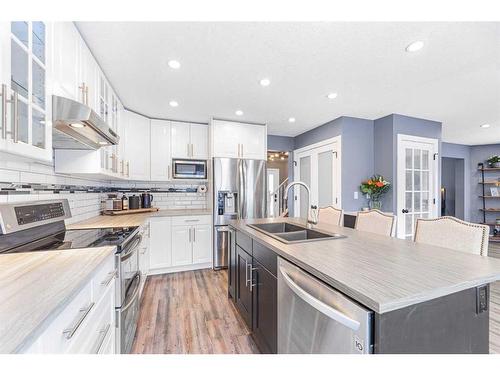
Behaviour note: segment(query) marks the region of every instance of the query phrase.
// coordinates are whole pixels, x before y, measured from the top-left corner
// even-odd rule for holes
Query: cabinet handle
[[[89,89],[88,91],[88,86],[85,86],[85,104],[88,105],[89,105],[88,102],[88,93]]]
[[[188,142],[187,147],[187,155],[189,158],[190,154],[190,145]]]
[[[99,330],[99,332],[97,340],[93,350],[92,349],[92,353],[97,354],[99,353],[109,330],[110,328],[110,324],[108,323],[103,329]]]
[[[87,104],[85,102],[85,82],[81,82],[83,83],[78,87],[81,92],[81,101],[83,104]]]
[[[243,144],[241,144],[241,157],[244,157],[244,151]]]
[[[191,228],[188,229],[189,242],[191,243],[192,242],[191,237]]]
[[[100,283],[102,285],[100,286],[105,286],[109,285],[112,280],[116,277],[117,272],[118,271],[114,270],[110,272],[109,272],[107,277]]]
[[[241,156],[240,151],[240,144],[238,144],[238,157],[240,157]]]
[[[131,176],[130,175],[129,173],[130,171],[130,167],[129,169],[130,165],[129,161],[128,160],[126,164],[127,166],[127,177]]]
[[[120,170],[121,168],[120,174],[123,175],[124,175],[124,160],[121,160],[120,163]]]
[[[2,105],[1,120],[0,125],[2,129],[2,138],[6,140],[7,134],[7,88],[6,84],[2,84],[1,87],[1,91],[0,95],[2,96],[2,100],[1,107]]]
[[[13,104],[13,114],[14,122],[13,137],[14,143],[18,143],[19,139],[19,112],[18,97],[18,93],[14,91],[11,97],[11,100],[6,101]]]
[[[64,334],[67,340],[71,339],[86,317],[91,310],[94,305],[94,302],[92,302],[86,307],[84,307],[79,310],[79,314],[75,320],[75,322],[72,327],[63,330],[63,334]]]
[[[193,242],[196,242],[196,228],[194,227],[192,228],[193,232]]]
[[[253,283],[253,272],[259,269],[256,267],[252,267],[252,265],[250,265],[250,277],[249,284],[251,293],[253,291],[253,287],[257,285]]]
[[[167,179],[170,180],[171,178],[171,165],[169,164],[167,168]]]
[[[245,260],[245,275],[246,285],[248,288],[248,263],[246,259]]]

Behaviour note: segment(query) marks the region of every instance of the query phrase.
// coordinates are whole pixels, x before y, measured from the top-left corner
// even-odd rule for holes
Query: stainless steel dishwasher
[[[278,354],[301,353],[327,353],[338,354],[353,353],[368,354],[373,352],[372,321],[373,313],[289,262],[279,257],[278,264]]]

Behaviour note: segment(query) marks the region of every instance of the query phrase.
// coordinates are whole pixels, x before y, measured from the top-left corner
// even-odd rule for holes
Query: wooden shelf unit
[[[493,229],[500,225],[490,219],[490,221],[487,220],[487,213],[495,213],[500,214],[500,208],[495,208],[487,207],[487,202],[493,202],[497,199],[500,199],[499,196],[486,195],[487,189],[486,185],[500,185],[500,176],[496,181],[490,179],[485,181],[485,172],[500,173],[500,168],[486,167],[482,166],[477,168],[481,173],[481,179],[479,183],[482,187],[482,193],[479,197],[482,201],[482,208],[478,209],[482,212],[483,216],[482,224],[488,225]],[[498,234],[496,235],[490,235],[489,242],[500,242],[500,235]]]

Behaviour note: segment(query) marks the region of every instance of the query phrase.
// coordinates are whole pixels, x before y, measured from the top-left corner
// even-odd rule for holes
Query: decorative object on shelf
[[[500,168],[500,155],[493,155],[488,159],[487,160],[488,166],[494,168]]]
[[[390,190],[390,182],[384,179],[384,177],[378,174],[374,175],[366,181],[363,181],[360,186],[361,191],[366,197],[369,202],[370,209],[382,209],[382,204],[381,199],[384,194]]]
[[[491,196],[494,197],[498,197],[500,196],[500,192],[498,187],[492,187],[490,188]]]

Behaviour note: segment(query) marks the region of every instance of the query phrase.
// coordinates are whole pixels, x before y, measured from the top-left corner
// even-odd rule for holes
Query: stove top
[[[29,243],[9,249],[4,249],[4,253],[14,253],[38,251],[79,249],[84,248],[106,246],[117,246],[117,252],[120,252],[123,245],[131,238],[138,227],[126,227],[122,228],[85,229],[79,230],[66,230],[43,237]]]

